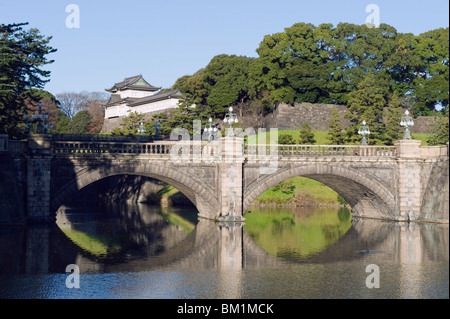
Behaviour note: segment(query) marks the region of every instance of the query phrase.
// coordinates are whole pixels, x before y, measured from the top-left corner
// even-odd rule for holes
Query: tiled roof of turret
[[[132,89],[132,90],[151,91],[156,91],[161,89],[161,87],[156,87],[151,85],[146,81],[143,79],[142,75],[139,75],[135,76],[126,78],[121,82],[115,83],[113,87],[109,89],[105,89],[105,91],[109,92],[114,93],[121,90]]]
[[[104,105],[106,107],[115,105],[119,104],[128,103],[126,104],[131,103],[139,99],[140,98],[135,98],[129,97],[122,99],[119,94],[112,94],[109,99]]]
[[[109,100],[103,106],[108,107],[115,105],[124,104],[124,103],[131,107],[137,106],[139,105],[152,103],[163,100],[174,98],[178,99],[183,97],[183,95],[178,89],[159,93],[150,96],[138,98],[129,97],[122,99],[119,94],[112,94]]]
[[[141,98],[138,99],[127,104],[131,107],[149,103],[151,103],[162,100],[173,98],[182,98],[183,94],[177,89],[175,90],[158,93],[153,95]]]

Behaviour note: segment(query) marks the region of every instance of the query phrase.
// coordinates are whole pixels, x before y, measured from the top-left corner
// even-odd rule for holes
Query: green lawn
[[[428,146],[427,140],[431,135],[432,134],[424,133],[411,133],[412,140],[413,139],[422,141],[421,145],[424,146]]]

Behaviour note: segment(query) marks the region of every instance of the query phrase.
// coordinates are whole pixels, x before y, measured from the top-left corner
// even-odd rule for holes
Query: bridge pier
[[[50,145],[50,137],[47,135],[36,135],[38,134],[29,136],[29,143],[28,145],[31,155],[27,155],[27,222],[32,223],[42,223],[55,221],[55,218],[52,216],[50,207],[51,191],[51,167],[52,157]]]
[[[243,173],[244,151],[244,139],[236,137],[226,137],[222,139],[222,161],[219,165],[219,180],[220,178],[218,195],[220,196],[220,215],[218,218],[219,221],[228,221],[232,222],[244,220],[243,215]]]
[[[421,165],[419,160],[420,156],[420,147],[421,141],[417,140],[401,140],[396,142],[398,153],[397,164],[398,162],[398,205],[399,213],[398,220],[403,221],[418,219],[421,213],[422,197],[421,172]]]

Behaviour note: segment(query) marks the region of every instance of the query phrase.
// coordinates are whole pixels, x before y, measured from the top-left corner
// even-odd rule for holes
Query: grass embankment
[[[174,206],[188,207],[193,205],[189,199],[177,189],[170,185],[165,185],[161,190],[154,194],[150,200],[153,203],[158,205],[160,204],[162,208],[166,208]]]
[[[324,184],[314,180],[302,177],[294,177],[270,188],[257,198],[254,204],[257,205],[284,205],[289,204],[297,206],[308,206],[323,207],[340,205],[345,204],[345,201],[333,190]]]

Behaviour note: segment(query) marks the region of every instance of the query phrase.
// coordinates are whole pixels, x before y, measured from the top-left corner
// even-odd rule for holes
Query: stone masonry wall
[[[267,128],[277,128],[280,130],[299,130],[304,122],[307,122],[313,130],[328,131],[332,112],[334,108],[337,108],[343,127],[345,128],[349,126],[351,122],[343,116],[348,108],[344,105],[324,104],[302,103],[295,103],[293,106],[285,103],[280,103],[276,108],[273,113],[267,117]],[[413,133],[430,133],[430,125],[434,119],[433,117],[419,117],[414,119],[415,125],[409,130]]]
[[[347,107],[344,105],[324,104],[302,103],[296,103],[293,105],[282,103],[275,107],[274,112],[265,118],[264,122],[267,129],[274,128],[281,130],[299,130],[304,122],[307,122],[313,130],[328,131],[332,112],[334,108],[337,108],[344,129],[350,125],[350,121],[344,117]],[[431,124],[435,119],[432,117],[419,117],[414,119],[415,125],[409,130],[413,133],[430,133]],[[110,132],[114,129],[119,127],[124,117],[105,119],[102,130],[102,133]],[[145,114],[145,121],[151,121],[154,114],[165,113],[169,113],[175,109],[167,109],[167,110],[148,113]],[[250,126],[251,120],[244,117],[241,119],[245,127]]]
[[[21,224],[25,223],[25,207],[24,203],[25,197],[25,183],[24,185],[26,166],[25,168],[26,163],[23,159],[14,157],[5,152],[0,154],[0,225],[5,224]]]
[[[421,176],[423,198],[421,210],[421,219],[428,220],[448,220],[449,216],[449,164],[448,159],[442,159],[433,163],[426,163],[429,165],[423,165]]]

